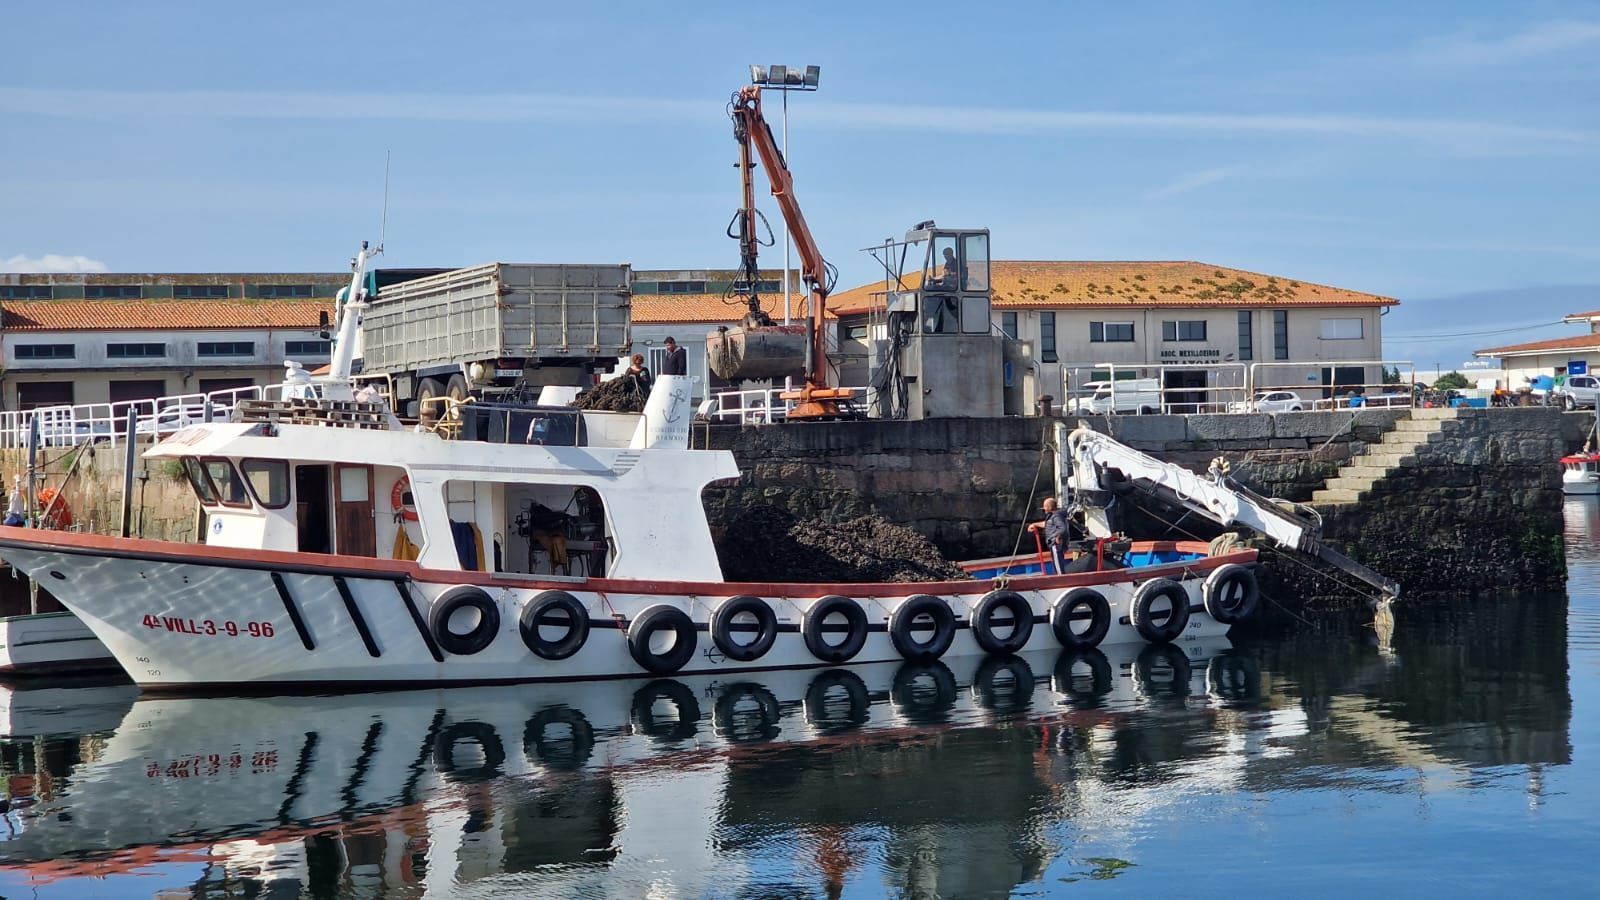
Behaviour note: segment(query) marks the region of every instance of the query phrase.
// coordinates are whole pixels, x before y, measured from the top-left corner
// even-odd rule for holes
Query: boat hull
[[[969,623],[974,608],[997,584],[985,581],[869,585],[733,584],[510,577],[422,568],[412,563],[310,554],[255,551],[62,533],[0,529],[0,544],[8,561],[43,583],[102,641],[136,683],[147,689],[247,688],[252,689],[363,688],[437,684],[479,684],[645,677],[668,672],[647,670],[630,651],[629,634],[635,620],[650,607],[669,606],[686,612],[696,627],[694,652],[674,674],[715,674],[839,665],[810,653],[801,631],[806,611],[824,597],[838,594],[859,603],[868,617],[865,642],[848,664],[900,661],[889,627],[895,610],[917,593],[938,596],[951,606],[957,622],[946,657],[983,655]],[[1144,643],[1128,616],[1137,584],[1161,576],[1183,584],[1191,604],[1184,638],[1221,637],[1229,628],[1203,613],[1201,580],[1225,563],[1253,564],[1256,551],[1245,551],[1144,568],[1072,575],[1013,578],[1005,586],[1028,601],[1036,622],[1023,652],[1060,647],[1047,621],[1051,607],[1070,589],[1089,586],[1104,595],[1112,612],[1105,644]],[[531,601],[550,589],[567,592],[586,608],[592,629],[578,650],[562,660],[544,659],[530,651],[519,629],[519,616]],[[479,588],[490,597],[500,620],[487,647],[465,655],[442,652],[428,613],[445,593],[464,586]],[[720,653],[708,632],[714,610],[732,596],[755,595],[771,606],[779,625],[770,649],[755,660],[741,663]]]

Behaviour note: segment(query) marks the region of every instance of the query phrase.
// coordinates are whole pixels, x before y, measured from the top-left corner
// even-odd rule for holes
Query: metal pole
[[[784,221],[784,267],[782,276],[783,284],[784,308],[784,322],[786,326],[791,324],[790,272],[790,246],[791,242],[787,219]],[[787,102],[788,90],[782,90],[782,149],[786,167],[789,160],[789,151],[787,143]]]
[[[36,510],[37,476],[37,468],[40,443],[40,427],[38,414],[36,409],[30,417],[27,451],[27,463],[25,495],[27,506],[28,527],[37,527],[34,517]]]
[[[122,494],[120,535],[125,538],[130,537],[132,520],[132,494],[134,478],[134,470],[137,460],[137,452],[135,436],[136,426],[136,416],[135,407],[130,405],[127,411],[123,488]]]

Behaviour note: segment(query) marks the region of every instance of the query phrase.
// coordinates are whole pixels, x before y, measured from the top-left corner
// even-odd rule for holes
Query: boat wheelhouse
[[[1600,494],[1600,453],[1586,452],[1567,456],[1561,458],[1563,493],[1570,495],[1585,495]]]

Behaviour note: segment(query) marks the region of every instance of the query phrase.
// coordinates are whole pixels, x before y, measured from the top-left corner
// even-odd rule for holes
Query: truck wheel
[[[444,386],[435,378],[430,377],[420,380],[418,387],[418,420],[423,426],[431,428],[436,424],[443,410],[443,405],[435,399],[445,395]]]
[[[466,379],[462,374],[451,375],[445,392],[452,401],[463,402],[470,396],[470,390]]]

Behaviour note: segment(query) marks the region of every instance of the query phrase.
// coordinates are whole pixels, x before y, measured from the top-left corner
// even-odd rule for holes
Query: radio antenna
[[[391,152],[386,149],[385,162],[385,169],[382,214],[380,228],[380,238],[377,248],[377,252],[382,252],[385,244],[387,212],[389,193],[390,157]]]

